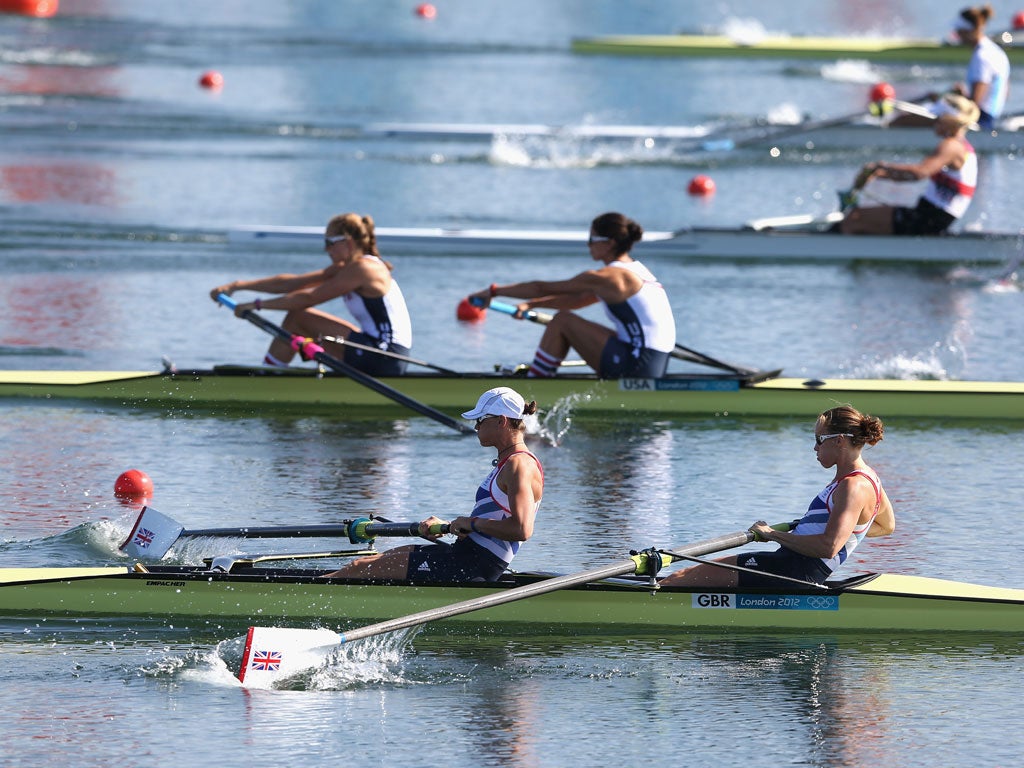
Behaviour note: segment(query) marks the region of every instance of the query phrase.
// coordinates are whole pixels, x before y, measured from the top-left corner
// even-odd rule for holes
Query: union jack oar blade
[[[138,558],[161,559],[183,532],[184,527],[172,518],[149,507],[143,507],[125,541],[118,548],[129,555]]]
[[[253,688],[270,688],[277,682],[299,673],[320,666],[331,652],[341,646],[339,634],[327,629],[305,629],[255,626],[249,628],[241,660],[236,675],[243,686]]]

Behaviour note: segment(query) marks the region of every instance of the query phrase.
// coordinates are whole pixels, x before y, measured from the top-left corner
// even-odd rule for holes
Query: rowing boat
[[[932,130],[920,127],[888,125],[886,120],[867,115],[838,125],[832,124],[822,127],[818,119],[789,125],[775,124],[741,127],[720,134],[699,126],[591,124],[545,125],[541,124],[465,123],[377,123],[353,128],[352,138],[395,138],[412,140],[479,142],[546,142],[555,147],[600,143],[627,142],[638,148],[638,158],[644,158],[649,153],[678,148],[680,152],[729,152],[740,146],[758,149],[777,147],[784,149],[816,150],[858,149],[873,147],[883,150],[910,149],[924,151],[933,150],[937,140]],[[1016,114],[1003,118],[992,131],[973,131],[968,137],[978,153],[1015,152],[1024,148],[1024,116]]]
[[[865,632],[950,631],[1024,633],[1024,591],[907,575],[869,574],[835,582],[826,589],[802,587],[736,591],[664,587],[652,592],[648,579],[625,577],[574,587],[448,619],[448,623],[474,626],[538,625],[557,630],[561,627],[685,630],[703,628],[848,631]],[[224,572],[204,566],[123,566],[80,568],[0,568],[0,615],[23,617],[85,617],[91,619],[152,618],[160,622],[182,617],[244,622],[248,621],[329,624],[379,621],[476,598],[549,578],[539,574],[509,574],[497,583],[418,585],[321,578],[329,571],[239,564]]]
[[[739,228],[693,227],[670,231],[645,231],[643,240],[634,245],[633,253],[639,257],[658,256],[696,260],[723,260],[829,262],[873,261],[915,263],[1005,263],[1019,256],[1024,240],[1022,233],[970,232],[931,236],[838,235],[825,230],[842,216],[837,213],[820,218],[800,215],[754,220]],[[379,227],[376,231],[378,244],[383,252],[396,255],[578,255],[586,252],[588,230],[505,230]],[[229,242],[247,246],[308,246],[323,240],[323,226],[237,226],[227,232]]]
[[[827,60],[852,59],[920,64],[937,63],[967,65],[972,50],[966,46],[946,44],[926,39],[863,37],[792,36],[768,35],[746,42],[723,35],[680,34],[676,35],[617,35],[574,38],[571,43],[572,52],[588,54],[655,56],[677,56],[711,58],[800,59]],[[1012,63],[1024,63],[1024,46],[1014,40],[1010,32],[1003,35],[1003,47]]]
[[[632,418],[642,413],[664,416],[756,416],[812,418],[837,402],[850,402],[862,410],[887,417],[1024,421],[1024,383],[1011,382],[772,378],[778,371],[752,374],[678,373],[659,379],[601,379],[589,374],[566,374],[550,379],[531,379],[498,372],[451,375],[429,372],[381,379],[391,387],[439,411],[459,413],[483,391],[501,383],[512,384],[529,400],[536,399],[544,415],[569,413],[604,418]],[[203,408],[234,413],[271,408],[277,411],[317,409],[346,417],[388,415],[404,411],[390,399],[341,375],[297,367],[286,369],[242,366],[218,366],[210,370],[154,371],[0,371],[0,397],[52,400],[80,400],[134,407]]]

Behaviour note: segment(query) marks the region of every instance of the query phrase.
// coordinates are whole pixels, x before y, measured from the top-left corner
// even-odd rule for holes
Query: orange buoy
[[[422,3],[416,6],[415,12],[419,17],[432,20],[437,16],[437,8],[432,3]]]
[[[872,87],[869,98],[870,102],[879,102],[895,98],[896,93],[894,87],[890,84],[886,82],[880,82]]]
[[[220,90],[224,84],[224,79],[221,73],[214,70],[209,70],[201,75],[199,82],[200,85],[205,88],[215,90]]]
[[[42,18],[48,18],[57,14],[59,5],[59,0],[0,0],[0,12],[24,15]]]
[[[688,188],[689,195],[700,196],[707,196],[713,194],[716,188],[715,182],[709,177],[705,175],[699,175],[691,179]]]
[[[464,298],[460,302],[457,307],[456,315],[458,320],[468,322],[477,322],[482,320],[486,317],[486,313],[485,309],[471,304],[468,298]]]
[[[132,469],[124,472],[115,480],[114,491],[116,497],[124,499],[137,499],[143,497],[152,497],[154,489],[153,482],[146,473],[136,469]]]

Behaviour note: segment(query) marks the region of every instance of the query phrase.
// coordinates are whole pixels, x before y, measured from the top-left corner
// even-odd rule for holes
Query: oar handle
[[[369,518],[361,518],[350,522],[348,529],[349,541],[354,544],[371,543],[377,537],[417,537],[421,535],[419,530],[420,522],[376,522]],[[449,523],[436,523],[429,525],[427,531],[427,535],[441,535],[449,533]]]
[[[521,313],[516,306],[502,302],[492,300],[488,305],[478,297],[471,297],[470,303],[478,307],[486,307],[497,312],[509,315],[520,319],[524,319],[541,324],[546,324],[552,320],[553,316],[548,314],[539,312],[535,310],[528,310]]]

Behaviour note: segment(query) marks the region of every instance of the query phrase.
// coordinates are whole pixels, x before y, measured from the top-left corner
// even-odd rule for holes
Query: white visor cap
[[[480,396],[474,408],[461,414],[463,418],[472,420],[486,416],[504,416],[515,419],[523,418],[525,406],[524,398],[516,391],[508,387],[497,387],[487,391]]]

